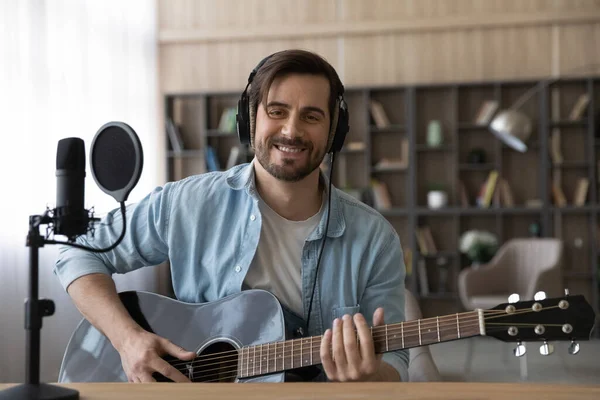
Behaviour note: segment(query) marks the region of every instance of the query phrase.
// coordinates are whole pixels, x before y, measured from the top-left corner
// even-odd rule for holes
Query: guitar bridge
[[[194,368],[193,364],[189,363],[190,364],[186,364],[185,367],[187,372],[187,376],[189,380],[193,382],[194,376]]]

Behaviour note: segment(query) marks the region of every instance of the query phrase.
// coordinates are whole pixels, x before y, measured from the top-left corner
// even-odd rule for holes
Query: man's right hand
[[[156,382],[156,380],[152,375],[156,372],[175,382],[191,382],[188,378],[162,358],[163,355],[168,354],[183,361],[189,361],[194,359],[196,355],[194,352],[187,351],[168,340],[155,334],[142,330],[140,330],[132,334],[125,335],[125,339],[116,348],[120,355],[123,368],[128,378],[129,382],[137,383]]]

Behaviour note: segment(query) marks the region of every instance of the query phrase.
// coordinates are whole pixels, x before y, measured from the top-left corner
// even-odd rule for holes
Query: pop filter
[[[119,203],[125,202],[140,178],[143,165],[143,152],[140,140],[134,130],[128,125],[122,122],[110,122],[103,125],[96,134],[91,145],[90,164],[92,175],[100,189],[115,199]]]

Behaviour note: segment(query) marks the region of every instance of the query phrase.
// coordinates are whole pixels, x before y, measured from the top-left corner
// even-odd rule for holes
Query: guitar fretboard
[[[376,353],[383,353],[475,336],[482,334],[483,324],[482,318],[478,311],[448,315],[449,316],[430,318],[372,327],[371,332]],[[266,374],[281,372],[297,368],[321,364],[320,352],[321,342],[321,336],[303,338],[244,347],[239,351],[238,364],[238,378],[246,378]]]

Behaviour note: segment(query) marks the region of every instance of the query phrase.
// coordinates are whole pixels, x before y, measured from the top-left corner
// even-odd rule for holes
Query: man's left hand
[[[322,364],[329,380],[334,381],[367,381],[372,379],[380,369],[382,365],[382,354],[376,354],[370,328],[362,314],[358,313],[352,317],[347,314],[340,318],[336,318],[333,322],[333,328],[326,330],[321,341],[320,354]],[[373,315],[373,326],[379,326],[384,324],[384,315],[383,308],[379,307]]]

